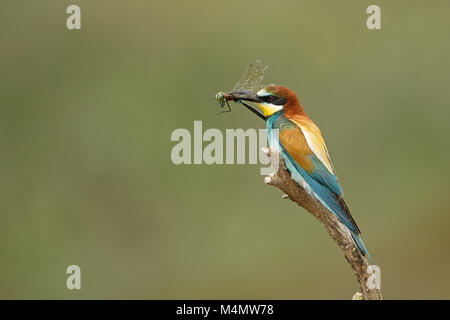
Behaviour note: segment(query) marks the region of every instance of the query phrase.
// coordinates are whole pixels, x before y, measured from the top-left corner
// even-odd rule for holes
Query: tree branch
[[[287,169],[283,160],[278,153],[279,161],[279,168],[277,172],[266,177],[264,182],[280,189],[286,194],[282,198],[288,198],[304,208],[320,221],[327,231],[343,252],[345,257],[352,268],[355,274],[363,296],[364,300],[382,300],[381,290],[377,289],[370,289],[367,284],[367,280],[372,275],[367,273],[367,268],[369,263],[365,257],[360,253],[346,227],[340,222],[336,216],[327,209],[317,200],[308,193],[296,182],[292,179],[290,173]],[[359,295],[355,294],[355,297]]]

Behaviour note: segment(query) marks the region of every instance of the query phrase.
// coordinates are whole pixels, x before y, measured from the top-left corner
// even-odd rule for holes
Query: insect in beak
[[[231,97],[231,95],[227,93],[224,93],[220,92],[215,95],[215,99],[218,101],[221,108],[224,108],[225,104],[227,105],[228,109],[229,110],[224,110],[219,112],[218,114],[226,113],[231,112],[231,108],[228,101]]]
[[[231,112],[231,108],[229,104],[229,100],[239,103],[243,105],[252,112],[259,117],[264,120],[266,120],[266,118],[251,106],[243,101],[260,102],[260,99],[255,93],[247,91],[235,91],[227,93],[219,92],[215,97],[219,104],[223,108],[227,103],[228,110],[221,111],[219,114]]]
[[[261,87],[261,83],[264,77],[264,74],[268,67],[267,63],[263,63],[259,59],[251,63],[241,78],[236,84],[233,90],[225,93],[219,92],[215,97],[222,109],[227,103],[228,110],[221,111],[219,114],[227,112],[231,112],[231,108],[228,102],[231,101],[242,104],[253,113],[265,121],[265,116],[261,114],[250,105],[246,103],[246,101],[258,103],[260,100],[256,93]]]

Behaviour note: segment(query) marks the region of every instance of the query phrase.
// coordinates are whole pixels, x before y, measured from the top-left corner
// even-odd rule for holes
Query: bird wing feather
[[[302,177],[319,199],[323,203],[352,231],[359,233],[359,229],[351,215],[349,210],[342,197],[342,190],[338,182],[329,158],[324,141],[318,128],[313,124],[302,125],[301,122],[287,119],[296,125],[279,131],[279,138],[281,146],[281,153],[291,174],[293,170],[297,171]]]

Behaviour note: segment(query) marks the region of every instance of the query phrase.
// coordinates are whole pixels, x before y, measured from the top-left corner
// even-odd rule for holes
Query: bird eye
[[[268,102],[272,102],[274,100],[274,96],[270,95],[266,97],[266,101]]]

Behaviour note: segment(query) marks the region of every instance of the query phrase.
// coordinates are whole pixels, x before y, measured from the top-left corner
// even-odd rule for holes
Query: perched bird
[[[349,231],[359,251],[373,261],[359,235],[360,231],[349,210],[343,198],[343,192],[339,184],[324,141],[320,130],[306,114],[295,93],[287,87],[271,85],[255,93],[251,92],[240,92],[235,95],[235,101],[240,102],[249,107],[244,101],[252,101],[263,111],[264,115],[259,115],[266,120],[268,134],[269,146],[279,151],[293,179],[311,195],[317,199],[343,223]]]

